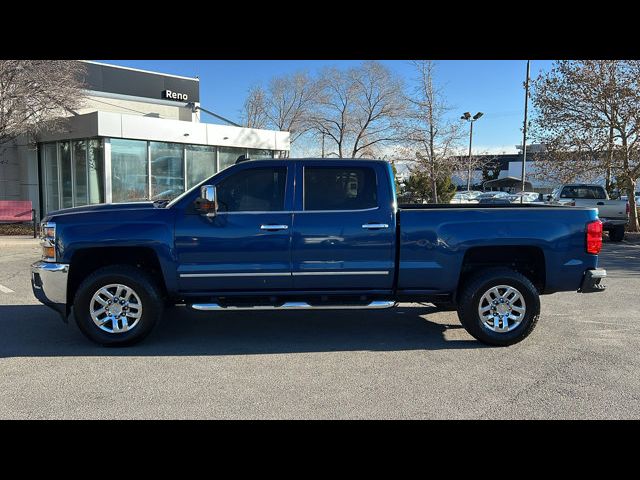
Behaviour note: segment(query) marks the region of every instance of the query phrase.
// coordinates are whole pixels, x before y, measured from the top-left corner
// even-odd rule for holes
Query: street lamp
[[[472,118],[470,112],[465,112],[460,118],[470,123],[470,138],[469,142],[468,165],[468,174],[467,191],[470,191],[471,177],[471,165],[472,161],[471,158],[472,146],[473,124],[477,120],[484,115],[482,112],[477,112]]]

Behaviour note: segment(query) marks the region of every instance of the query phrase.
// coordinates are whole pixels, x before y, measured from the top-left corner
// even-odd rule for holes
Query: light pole
[[[472,162],[471,156],[472,150],[473,123],[483,116],[483,112],[477,112],[472,118],[470,112],[465,112],[460,118],[470,123],[470,137],[469,141],[468,164],[468,172],[467,191],[470,191],[471,178]]]
[[[523,128],[523,158],[521,176],[521,188],[523,193],[525,190],[526,159],[527,157],[527,148],[526,144],[527,140],[527,122],[528,104],[529,88],[530,66],[530,59],[527,62],[526,74],[525,91],[524,121]],[[522,204],[524,195],[521,195],[521,202]]]

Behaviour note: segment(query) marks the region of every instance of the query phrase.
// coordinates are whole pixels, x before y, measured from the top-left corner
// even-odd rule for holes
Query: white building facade
[[[87,69],[86,96],[81,107],[68,118],[62,131],[40,135],[36,144],[20,139],[0,153],[0,200],[31,200],[41,219],[49,211],[90,204],[172,198],[242,158],[260,159],[287,157],[290,150],[289,132],[244,128],[237,126],[200,122],[199,80],[85,61]]]

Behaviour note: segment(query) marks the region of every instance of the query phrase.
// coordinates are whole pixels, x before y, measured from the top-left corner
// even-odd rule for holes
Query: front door
[[[328,162],[313,162],[299,163],[297,183],[303,185],[303,189],[297,189],[296,210],[294,214],[292,264],[294,288],[301,290],[391,290],[393,286],[394,267],[395,224],[392,203],[383,166],[358,165],[358,161],[348,162],[344,161],[338,166],[328,166]]]
[[[212,292],[290,289],[292,285],[291,274],[291,238],[292,226],[293,166],[288,167],[266,161],[243,164],[230,168],[230,174],[223,177],[216,185],[219,209],[215,218],[196,213],[179,215],[176,221],[176,246],[179,265],[178,270],[180,290],[184,292]]]

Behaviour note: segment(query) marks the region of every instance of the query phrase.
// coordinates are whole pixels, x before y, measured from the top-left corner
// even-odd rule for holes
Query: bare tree
[[[640,61],[589,60],[585,61],[557,61],[549,72],[541,74],[534,83],[533,103],[537,113],[533,123],[535,138],[546,145],[546,157],[538,166],[542,174],[566,180],[589,176],[604,176],[609,180],[612,173],[627,192],[631,209],[630,229],[637,232],[640,228],[635,201],[636,187],[640,172]]]
[[[402,92],[403,88],[402,81],[380,62],[368,61],[358,66],[345,71],[327,67],[321,74],[319,82],[321,93],[318,107],[311,116],[311,121],[316,134],[324,137],[338,151],[332,152],[341,157],[359,158],[382,147],[396,143],[402,138],[402,125],[405,117],[407,104]]]
[[[268,119],[266,113],[266,94],[262,87],[257,85],[249,89],[248,95],[244,102],[242,114],[242,121],[244,126],[250,128],[266,128]]]
[[[273,78],[269,84],[265,113],[271,125],[279,130],[290,131],[292,143],[311,128],[310,119],[311,112],[317,103],[320,89],[319,85],[307,72],[298,72],[291,75]]]
[[[42,129],[55,130],[62,125],[66,116],[80,105],[85,71],[85,67],[81,62],[64,60],[0,60],[0,154],[7,144],[21,135],[28,135],[34,138]]]
[[[411,107],[408,114],[409,122],[406,137],[408,144],[408,149],[412,151],[415,157],[415,164],[414,169],[418,169],[426,173],[431,187],[431,198],[434,203],[438,203],[438,181],[450,176],[457,167],[456,163],[452,161],[454,152],[463,134],[460,124],[452,122],[446,119],[446,114],[450,109],[445,100],[441,89],[434,84],[435,63],[429,60],[412,61],[417,73],[416,85],[412,94],[408,98]]]
[[[243,124],[248,127],[257,128],[273,128],[278,130],[290,132],[290,140],[292,144],[301,136],[310,130],[311,126],[310,120],[311,112],[317,103],[319,92],[319,85],[307,72],[298,72],[297,73],[272,78],[266,89],[258,85],[251,88],[243,106]]]

